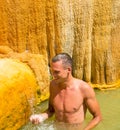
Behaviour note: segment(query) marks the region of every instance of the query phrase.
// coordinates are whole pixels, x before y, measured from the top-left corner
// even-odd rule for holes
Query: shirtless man
[[[85,82],[81,80],[77,79],[72,76],[72,60],[70,56],[68,54],[64,53],[61,53],[52,58],[51,68],[52,74],[54,78],[51,82],[50,85],[50,91],[49,106],[46,112],[45,112],[41,114],[32,115],[30,118],[30,121],[35,124],[41,123],[41,122],[55,114],[55,118],[57,122],[62,122],[72,124],[82,124],[85,118],[86,110],[88,109],[93,116],[93,117],[91,120],[84,129],[85,130],[89,130],[95,127],[101,120],[101,114],[99,106],[95,96],[94,90]]]

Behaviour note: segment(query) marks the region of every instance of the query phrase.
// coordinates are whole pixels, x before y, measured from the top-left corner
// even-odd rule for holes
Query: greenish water
[[[116,90],[103,91],[95,90],[96,94],[96,96],[100,105],[101,110],[103,118],[103,121],[95,128],[93,129],[96,130],[120,130],[120,89],[116,89]],[[53,122],[54,123],[52,118],[48,120],[47,120],[43,123],[39,125],[33,125],[32,123],[28,122],[28,124],[22,127],[20,130],[54,130],[53,126]],[[40,106],[36,108],[36,112],[45,110],[47,108],[48,102],[49,101],[44,101],[46,102],[43,102]],[[90,120],[92,117],[88,111],[86,118],[86,122],[90,121]]]
[[[94,129],[97,130],[120,130],[120,89],[115,89],[117,90],[101,91],[96,91],[96,95],[100,105],[102,113],[103,119],[103,121],[99,124],[101,125],[96,126],[98,127]]]

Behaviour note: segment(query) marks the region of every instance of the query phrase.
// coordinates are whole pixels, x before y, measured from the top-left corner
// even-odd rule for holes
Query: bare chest
[[[83,101],[82,94],[80,93],[81,92],[75,89],[65,89],[60,91],[59,92],[53,99],[53,105],[55,110],[58,111],[69,113],[73,113],[79,110],[83,103]]]

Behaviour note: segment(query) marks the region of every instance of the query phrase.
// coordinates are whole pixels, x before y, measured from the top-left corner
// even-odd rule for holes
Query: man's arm
[[[54,114],[54,110],[50,104],[49,105],[48,109],[44,112],[40,114],[34,114],[30,116],[30,121],[34,124],[38,124],[44,121],[50,117]]]
[[[49,104],[48,109],[44,112],[40,114],[34,114],[30,116],[30,121],[34,124],[38,124],[42,122],[50,117],[54,114],[54,109],[52,105],[52,99],[51,101],[52,97],[51,99],[52,95],[52,91],[51,93],[52,89],[50,84],[50,91]]]
[[[89,111],[93,116],[92,120],[88,123],[84,130],[90,130],[96,126],[98,123],[99,125],[99,123],[102,119],[102,118],[99,105],[96,99],[94,90],[89,86],[87,86],[86,88],[85,86],[84,92],[85,96],[84,94],[85,98],[85,103]]]
[[[55,112],[53,107],[50,103],[50,100],[49,102],[49,106],[47,110],[43,113],[45,118],[47,119],[48,118],[52,117],[54,113]]]

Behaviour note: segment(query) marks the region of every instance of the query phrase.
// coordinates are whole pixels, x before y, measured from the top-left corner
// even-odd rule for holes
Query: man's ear
[[[71,71],[71,69],[72,68],[68,67],[68,71]]]

